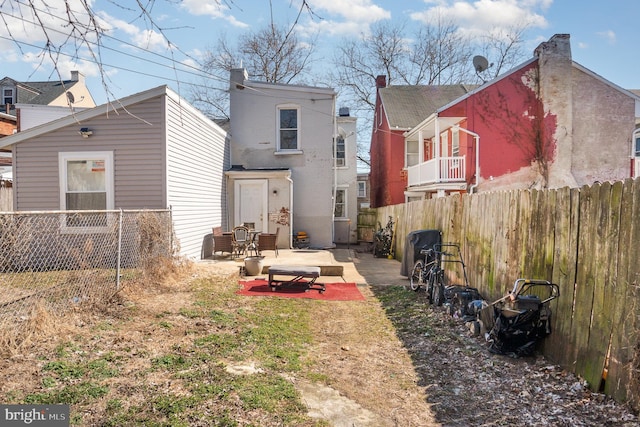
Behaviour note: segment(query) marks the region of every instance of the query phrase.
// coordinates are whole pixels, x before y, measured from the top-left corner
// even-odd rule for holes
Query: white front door
[[[268,185],[268,180],[264,179],[248,179],[244,180],[240,179],[235,181],[234,190],[234,226],[242,225],[244,223],[255,223],[255,230],[268,231],[268,213],[267,209]]]

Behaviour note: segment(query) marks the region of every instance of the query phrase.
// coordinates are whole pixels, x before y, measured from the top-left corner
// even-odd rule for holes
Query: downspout
[[[454,125],[453,128],[463,132],[474,137],[475,143],[476,158],[475,161],[475,183],[469,187],[469,193],[472,194],[477,188],[479,184],[480,176],[480,159],[479,144],[480,136],[476,133],[461,127],[458,125]]]
[[[336,95],[333,95],[332,105],[333,129],[333,171],[334,169],[333,178],[333,186],[332,209],[331,216],[332,224],[331,228],[332,232],[332,236],[331,241],[334,246],[335,244],[335,209],[337,193],[338,182],[337,175],[337,140],[338,134],[336,112],[335,114]],[[345,151],[346,149],[346,139],[345,141]]]
[[[288,244],[288,248],[293,248],[293,230],[294,232],[293,223],[293,189],[294,191],[293,184],[293,180],[291,177],[291,173],[289,173],[286,179],[289,183],[289,199],[290,197],[289,206],[289,223]],[[276,244],[277,247],[277,241]]]

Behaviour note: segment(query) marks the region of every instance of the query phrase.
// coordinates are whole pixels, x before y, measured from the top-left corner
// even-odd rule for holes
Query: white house
[[[227,172],[228,210],[228,223],[232,226],[252,221],[257,229],[272,233],[279,229],[278,247],[289,247],[295,244],[294,236],[301,231],[308,233],[310,247],[322,248],[333,247],[337,230],[341,235],[346,231],[338,226],[334,231],[334,217],[337,209],[342,222],[348,223],[348,215],[355,215],[356,191],[355,156],[355,120],[345,117],[339,126],[335,106],[336,92],[331,88],[269,83],[250,81],[245,69],[233,69],[230,75],[230,135],[231,169]],[[339,144],[333,144],[339,137],[345,140],[344,153],[338,153]],[[348,168],[353,168],[353,178],[350,182],[345,178]],[[355,229],[355,216],[352,221]]]

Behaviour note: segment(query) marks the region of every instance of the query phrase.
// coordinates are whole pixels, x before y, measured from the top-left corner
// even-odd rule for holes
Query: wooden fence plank
[[[593,369],[592,361],[584,353],[589,345],[589,337],[591,329],[595,284],[595,256],[594,252],[598,239],[598,223],[599,195],[600,185],[596,184],[592,187],[585,187],[581,188],[580,209],[580,225],[582,230],[591,229],[592,233],[580,233],[580,239],[578,245],[578,255],[574,320],[572,327],[572,331],[576,338],[576,342],[580,355],[575,362],[575,371],[581,373],[591,386],[599,387],[600,374]]]
[[[555,208],[551,215],[554,223],[554,251],[553,272],[550,280],[559,286],[560,296],[550,304],[552,311],[552,333],[545,341],[543,348],[545,353],[558,364],[565,366],[571,366],[576,357],[577,349],[571,333],[573,314],[575,282],[576,254],[577,250],[576,243],[578,231],[577,218],[579,214],[578,206],[579,191],[564,188],[556,191]]]

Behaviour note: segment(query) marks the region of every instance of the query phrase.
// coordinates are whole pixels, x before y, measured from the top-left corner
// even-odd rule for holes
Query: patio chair
[[[250,240],[250,236],[249,229],[244,226],[238,226],[233,228],[231,236],[232,236],[233,256],[239,256],[244,254],[247,246]]]
[[[258,237],[258,247],[261,253],[264,250],[274,250],[276,258],[278,256],[278,252],[277,243],[279,231],[279,227],[276,229],[276,233],[272,234],[266,233],[261,233]]]

